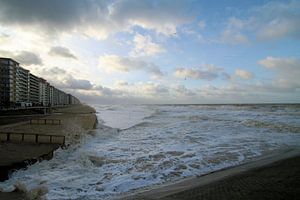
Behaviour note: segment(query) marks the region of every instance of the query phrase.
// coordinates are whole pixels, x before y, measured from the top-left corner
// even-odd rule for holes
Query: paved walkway
[[[300,195],[300,156],[288,159],[274,163],[270,165],[239,174],[210,184],[198,187],[162,198],[162,200],[192,200],[207,199],[211,200],[220,199],[253,199],[257,200],[262,199],[299,199]]]

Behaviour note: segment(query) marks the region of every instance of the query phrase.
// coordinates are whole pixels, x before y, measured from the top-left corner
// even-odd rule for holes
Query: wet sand
[[[290,149],[281,151],[256,159],[255,161],[238,166],[219,171],[198,177],[188,178],[179,182],[162,186],[156,186],[155,188],[132,195],[123,197],[120,199],[151,200],[157,199],[164,200],[181,200],[216,199],[297,199],[300,194],[300,153],[299,149]]]

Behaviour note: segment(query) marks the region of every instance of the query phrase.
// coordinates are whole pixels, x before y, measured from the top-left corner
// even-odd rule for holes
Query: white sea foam
[[[139,123],[145,118],[150,116],[155,112],[151,109],[150,109],[146,106],[141,106],[129,105],[125,106],[115,105],[97,105],[93,106],[97,109],[97,117],[103,121],[105,125],[109,126],[109,127],[121,129],[126,129]]]
[[[74,145],[67,149],[56,151],[52,160],[34,164],[27,169],[15,172],[10,179],[0,184],[2,190],[12,191],[14,187],[21,187],[26,193],[43,195],[46,191],[45,197],[49,199],[111,199],[117,195],[150,186],[180,179],[185,177],[199,175],[251,160],[252,158],[282,147],[300,144],[299,126],[300,122],[300,108],[287,109],[290,107],[276,108],[255,107],[215,106],[194,106],[95,106],[105,125],[110,125],[121,130],[99,126],[95,135],[88,135],[82,139],[81,143]],[[133,117],[128,117],[129,113]]]

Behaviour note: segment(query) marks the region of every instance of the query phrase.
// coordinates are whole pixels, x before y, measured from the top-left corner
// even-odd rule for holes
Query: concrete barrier
[[[10,133],[9,138],[10,141],[13,142],[22,142],[23,140],[23,134],[17,133]]]
[[[0,141],[3,142],[7,141],[8,137],[7,139],[7,134],[5,133],[6,134],[0,133]]]
[[[30,122],[30,124],[37,125],[61,125],[61,120],[57,119],[31,119]]]
[[[51,141],[52,144],[64,144],[65,142],[65,137],[59,136],[52,136]]]
[[[30,135],[24,134],[23,141],[27,143],[36,143],[36,135]]]
[[[47,135],[38,135],[38,138],[37,142],[40,143],[51,143],[50,137],[51,139],[51,137]]]

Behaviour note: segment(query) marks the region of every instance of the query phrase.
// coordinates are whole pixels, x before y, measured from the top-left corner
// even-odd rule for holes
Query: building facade
[[[19,63],[9,58],[0,58],[0,105],[4,105],[6,106],[13,105],[17,100],[17,91],[16,83],[17,77],[16,78],[17,71],[18,66],[19,68]]]
[[[30,102],[34,105],[38,105],[39,103],[39,80],[40,78],[30,73],[29,84],[29,102]]]
[[[19,66],[19,63],[10,58],[0,58],[0,106],[10,107],[11,106],[53,106],[75,104],[80,104],[80,102],[77,98],[58,89],[51,85],[44,79],[31,74],[29,70],[24,69],[23,67]]]

